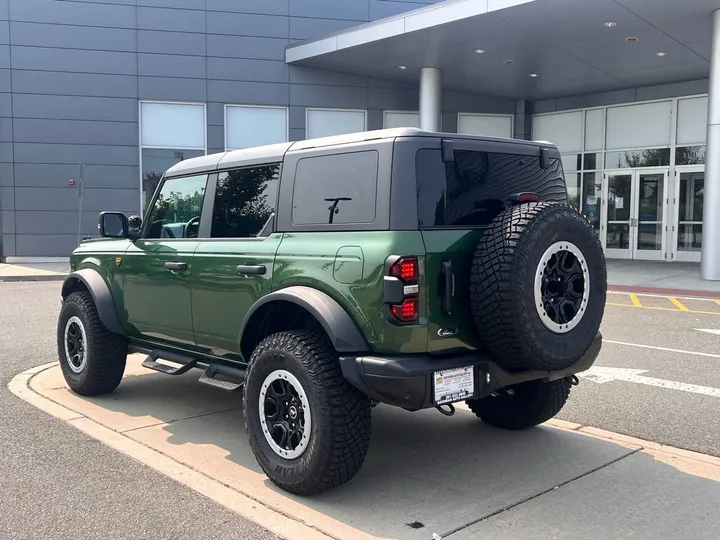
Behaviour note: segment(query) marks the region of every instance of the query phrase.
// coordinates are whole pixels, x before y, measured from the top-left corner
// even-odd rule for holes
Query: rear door
[[[201,349],[216,356],[239,360],[239,340],[242,324],[248,311],[257,300],[271,292],[275,255],[283,235],[274,232],[273,221],[277,198],[280,164],[275,163],[236,169],[219,173],[211,184],[207,194],[213,201],[209,232],[195,252],[192,275],[192,312],[196,342]]]
[[[428,288],[428,352],[448,352],[454,349],[480,347],[472,316],[470,304],[470,274],[474,254],[483,233],[496,216],[511,204],[513,196],[523,192],[537,193],[542,200],[566,201],[566,191],[560,159],[551,159],[550,167],[546,169],[540,167],[539,147],[513,142],[454,140],[452,144],[454,160],[444,164],[441,149],[421,148],[416,155],[416,177],[418,189],[418,216],[426,250],[426,272]]]

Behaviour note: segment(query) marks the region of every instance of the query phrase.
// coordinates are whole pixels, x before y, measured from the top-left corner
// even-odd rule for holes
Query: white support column
[[[441,131],[442,91],[442,73],[440,69],[436,68],[422,68],[420,74],[420,87],[419,104],[420,128],[427,131]]]
[[[720,280],[720,9],[713,13],[713,34],[711,48],[708,109],[708,120],[706,150],[706,166],[704,186],[704,197],[703,204],[704,208],[702,236],[701,263],[701,278],[705,280]]]

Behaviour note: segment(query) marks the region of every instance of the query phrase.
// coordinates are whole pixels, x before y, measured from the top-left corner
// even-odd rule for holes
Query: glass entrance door
[[[695,262],[700,262],[700,256],[702,241],[703,200],[704,186],[704,171],[700,168],[677,171],[675,179],[675,188],[674,199],[676,203],[673,225],[674,238],[672,243],[673,251],[672,260]]]
[[[606,202],[604,216],[604,244],[607,258],[615,258],[628,259],[632,258],[631,246],[633,245],[632,232],[632,223],[631,200],[633,196],[633,171],[622,171],[615,173],[606,173],[604,181],[604,194],[603,198]]]
[[[604,215],[604,243],[607,257],[614,258],[653,260],[661,260],[665,258],[665,250],[667,194],[667,171],[647,170],[626,170],[607,173],[604,180],[605,199],[607,203]]]

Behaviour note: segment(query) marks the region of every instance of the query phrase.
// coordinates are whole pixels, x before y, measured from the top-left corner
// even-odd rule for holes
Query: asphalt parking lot
[[[359,477],[342,488],[310,499],[290,497],[271,486],[255,463],[244,435],[239,397],[195,384],[196,373],[172,379],[140,368],[138,357],[133,359],[126,378],[114,395],[86,401],[68,393],[53,367],[35,376],[39,391],[72,412],[64,422],[45,414],[8,392],[4,386],[17,372],[54,361],[54,326],[58,308],[57,283],[0,283],[0,372],[5,383],[0,391],[0,460],[5,464],[0,489],[15,496],[0,498],[0,535],[15,538],[274,538],[249,520],[266,510],[276,513],[272,527],[284,519],[306,530],[299,538],[431,538],[434,533],[446,538],[719,538],[720,524],[716,501],[720,499],[720,481],[701,463],[691,469],[635,443],[617,443],[564,429],[542,427],[518,434],[489,428],[463,409],[449,419],[432,410],[414,414],[381,406],[374,410],[371,451]],[[720,398],[712,392],[719,387],[720,334],[704,331],[720,329],[720,304],[705,303],[701,309],[683,298],[684,311],[669,299],[637,297],[610,295],[603,328],[606,343],[595,371],[581,379],[560,419],[709,454],[718,454]],[[103,429],[111,435],[103,444],[96,441]]]
[[[608,295],[608,305],[602,326],[605,342],[597,367],[622,369],[598,374],[616,379],[605,382],[598,382],[582,376],[579,385],[572,390],[570,400],[558,418],[712,455],[720,455],[720,316],[720,303],[713,299],[692,299],[619,293]],[[626,370],[643,370],[637,374]],[[711,389],[702,394],[704,388]]]

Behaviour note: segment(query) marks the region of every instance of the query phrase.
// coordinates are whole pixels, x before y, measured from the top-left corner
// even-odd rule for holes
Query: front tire
[[[523,430],[543,423],[557,415],[565,404],[570,394],[571,384],[570,379],[565,378],[553,381],[545,382],[537,380],[523,383],[498,390],[495,394],[484,398],[465,401],[473,413],[485,422],[496,427],[509,430]]]
[[[363,464],[369,445],[371,426],[370,402],[368,398],[343,378],[335,349],[322,331],[293,330],[274,334],[264,339],[253,352],[247,374],[244,395],[245,426],[253,452],[259,464],[270,480],[283,490],[299,495],[311,495],[339,486],[353,478]]]
[[[71,390],[80,395],[91,396],[109,393],[115,390],[123,377],[127,355],[127,343],[124,337],[109,331],[102,323],[91,295],[85,291],[72,293],[64,300],[58,320],[57,333],[58,356],[64,378]]]

